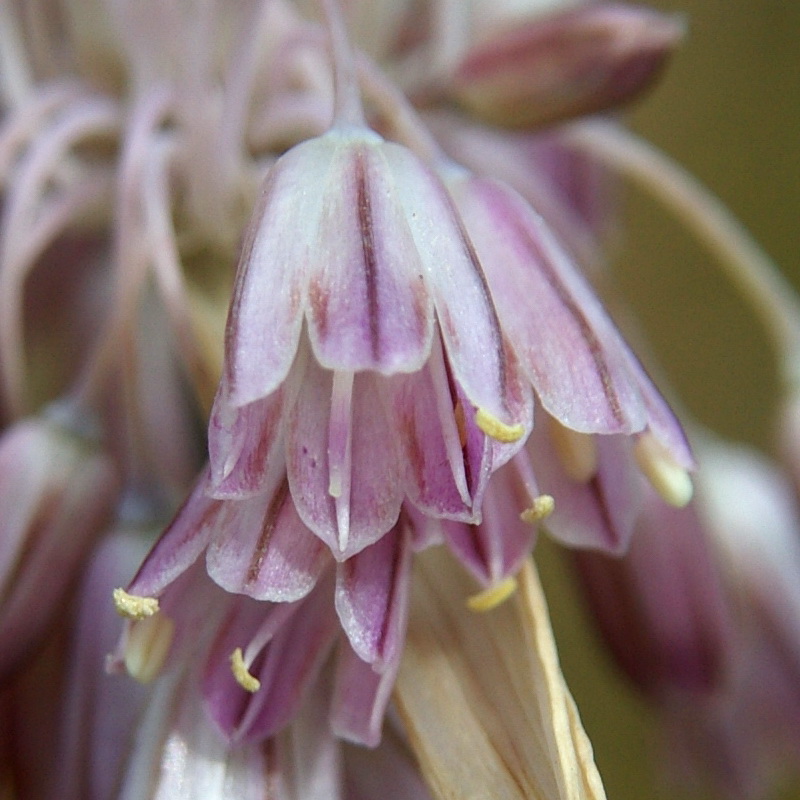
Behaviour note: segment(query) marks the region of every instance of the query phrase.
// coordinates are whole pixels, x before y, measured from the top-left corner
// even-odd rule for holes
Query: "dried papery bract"
[[[471,611],[464,604],[476,587],[443,550],[429,550],[415,560],[415,577],[406,649],[394,696],[413,748],[432,791],[439,799],[492,797],[498,800],[525,800],[534,797],[550,800],[604,800],[605,794],[589,745],[560,669],[545,602],[535,569],[529,561],[520,572],[518,593],[502,605],[482,614]]]

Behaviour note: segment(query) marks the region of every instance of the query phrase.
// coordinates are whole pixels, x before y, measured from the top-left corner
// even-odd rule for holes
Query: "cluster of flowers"
[[[456,560],[435,562],[443,586],[461,569],[474,586],[458,583],[452,614],[495,615],[521,582],[530,596],[529,558],[540,526],[573,551],[592,608],[622,666],[661,707],[690,757],[713,751],[718,780],[756,793],[782,757],[767,740],[798,753],[800,644],[800,542],[791,489],[750,454],[718,456],[719,444],[702,448],[697,502],[692,502],[695,460],[680,425],[596,296],[592,283],[603,281],[602,237],[613,220],[606,190],[612,167],[650,182],[736,252],[731,258],[767,294],[782,294],[780,344],[793,355],[795,307],[732,238],[727,220],[685,176],[608,121],[582,118],[613,109],[646,90],[681,37],[680,24],[650,10],[602,2],[496,3],[245,0],[17,0],[0,8],[0,211],[0,381],[4,430],[0,444],[0,794],[5,797],[158,798],[425,798],[438,790],[436,763],[412,701],[387,717],[412,614],[412,568],[443,544]],[[548,797],[603,797],[589,753],[583,756],[583,788],[538,787]],[[450,720],[426,718],[427,738],[446,738]],[[494,781],[476,765],[463,781]],[[182,496],[188,496],[163,533],[155,536]],[[472,635],[480,649],[486,626],[476,621]]]

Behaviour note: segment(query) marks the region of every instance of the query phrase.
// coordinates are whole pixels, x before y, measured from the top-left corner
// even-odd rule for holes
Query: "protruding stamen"
[[[509,576],[504,580],[499,583],[472,596],[467,599],[467,605],[470,610],[478,612],[487,612],[497,607],[509,598],[517,590],[517,581],[513,576]]]
[[[550,495],[544,494],[536,497],[533,501],[531,506],[523,511],[520,515],[520,519],[524,522],[531,524],[535,524],[550,516],[553,512],[555,505],[554,498]]]
[[[142,620],[146,618],[151,617],[159,611],[159,603],[157,598],[132,595],[120,588],[116,588],[112,594],[114,603],[117,613],[121,616],[135,620]]]
[[[553,420],[550,429],[552,442],[557,455],[568,477],[579,483],[586,483],[593,478],[596,473],[598,465],[598,456],[596,442],[593,435],[579,432],[566,427]]]
[[[478,427],[488,436],[502,443],[512,443],[517,441],[523,437],[525,432],[525,428],[523,424],[507,425],[484,409],[480,408],[476,410],[475,421]]]
[[[339,543],[340,550],[346,550],[349,537],[352,457],[352,403],[354,380],[354,373],[345,371],[335,371],[333,377],[328,445],[329,493],[335,500]]]
[[[160,614],[135,621],[130,627],[124,651],[124,659],[125,667],[129,675],[141,683],[148,683],[158,675],[162,668],[172,642],[174,631],[174,623],[166,616]]]
[[[230,656],[231,669],[234,676],[239,685],[248,692],[253,693],[257,691],[260,687],[260,681],[250,673],[244,660],[241,648],[237,647]]]
[[[693,485],[690,474],[683,467],[676,463],[667,450],[653,435],[645,433],[637,437],[634,447],[634,454],[640,470],[665,502],[675,507],[681,508],[689,503],[693,494]]]

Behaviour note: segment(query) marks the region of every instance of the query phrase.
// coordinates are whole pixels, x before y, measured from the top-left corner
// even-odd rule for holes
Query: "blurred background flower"
[[[800,284],[798,218],[800,214],[800,163],[795,154],[800,137],[800,56],[795,41],[800,25],[800,5],[742,0],[657,0],[647,5],[685,15],[689,33],[655,90],[627,116],[632,128],[675,158],[716,193],[753,234],[797,288]],[[673,387],[693,416],[726,437],[753,444],[773,454],[777,452],[778,383],[766,336],[749,308],[722,278],[705,252],[638,194],[626,193],[624,236],[616,265],[618,287],[638,312],[648,340]],[[610,799],[711,800],[719,795],[665,783],[657,760],[661,743],[651,710],[629,689],[590,630],[565,563],[544,538],[537,549],[566,676],[579,705]],[[800,796],[800,782],[789,780],[773,796],[787,800]]]

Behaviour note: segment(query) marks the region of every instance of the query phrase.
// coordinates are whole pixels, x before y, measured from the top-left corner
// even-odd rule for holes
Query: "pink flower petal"
[[[222,501],[211,498],[206,494],[209,476],[207,468],[201,474],[194,489],[168,527],[155,543],[127,590],[131,594],[147,597],[159,596],[163,590],[194,563],[206,547],[218,525],[224,509]]]
[[[284,389],[280,388],[268,396],[242,407],[233,406],[228,396],[227,382],[223,376],[212,410],[208,432],[209,460],[211,471],[211,485],[208,492],[217,498],[240,498],[249,496],[261,490],[267,477],[268,466],[277,458],[282,459],[283,405]]]
[[[343,477],[348,486],[349,500],[345,513],[331,493],[330,452],[342,449],[330,437],[331,397],[333,389],[332,376],[309,358],[302,382],[302,390],[294,400],[287,422],[286,460],[290,487],[300,516],[307,526],[327,544],[338,559],[347,558],[378,539],[393,526],[398,516],[403,494],[399,459],[389,433],[390,429],[373,377],[363,373],[356,376],[352,393],[351,426],[346,434],[350,436],[350,474]],[[340,500],[346,502],[346,492]]]
[[[429,352],[433,330],[433,306],[424,279],[419,255],[400,206],[395,197],[394,177],[388,168],[384,143],[343,139],[335,157],[334,179],[328,184],[309,281],[308,312],[309,334],[316,358],[327,368],[346,371],[373,370],[386,374],[415,371],[423,365]]]
[[[313,252],[323,208],[323,194],[319,190],[335,173],[331,159],[332,145],[325,137],[305,141],[287,153],[271,168],[249,227],[244,243],[226,330],[225,353],[225,371],[231,405],[243,406],[267,396],[277,389],[288,373],[297,349],[306,301],[309,265],[315,256]]]
[[[220,524],[207,549],[206,562],[209,576],[220,586],[230,592],[245,594],[258,600],[277,602],[291,602],[302,598],[312,590],[330,557],[327,548],[302,522],[296,512],[285,475],[260,496],[226,504],[226,513],[220,516]]]
[[[456,199],[483,263],[504,328],[545,409],[566,426],[582,432],[605,433],[630,433],[643,430],[647,419],[631,355],[596,296],[543,223],[520,197],[502,185],[483,179],[463,179],[452,184]]]
[[[406,522],[401,519],[397,526],[374,544],[340,564],[337,569],[336,592],[336,609],[348,639],[359,658],[370,663],[379,671],[398,654],[405,631],[410,574],[411,553],[409,531]]]
[[[494,474],[482,502],[482,519],[480,523],[472,525],[454,522],[443,522],[442,526],[449,547],[469,570],[486,586],[491,586],[516,573],[533,548],[536,531],[535,525],[522,521],[520,514],[528,508],[533,500],[512,466],[507,466]]]
[[[634,462],[629,441],[624,437],[595,436],[598,458],[598,466],[595,475],[586,483],[577,482],[566,475],[553,448],[546,430],[542,427],[535,430],[529,444],[529,451],[541,489],[555,498],[555,509],[546,522],[548,533],[569,547],[597,549],[616,554],[623,554],[628,547],[641,501],[642,479]]]
[[[399,649],[382,671],[376,670],[374,666],[364,661],[345,643],[339,655],[330,721],[333,732],[340,738],[370,747],[375,747],[380,743],[382,726],[386,708],[390,699],[400,661]]]
[[[515,424],[508,410],[502,336],[492,298],[478,257],[448,194],[439,178],[409,151],[398,145],[388,144],[385,149],[388,164],[394,175],[397,201],[402,205],[413,238],[421,258],[424,278],[432,295],[444,345],[454,378],[462,387],[472,406],[483,409],[506,424]]]

